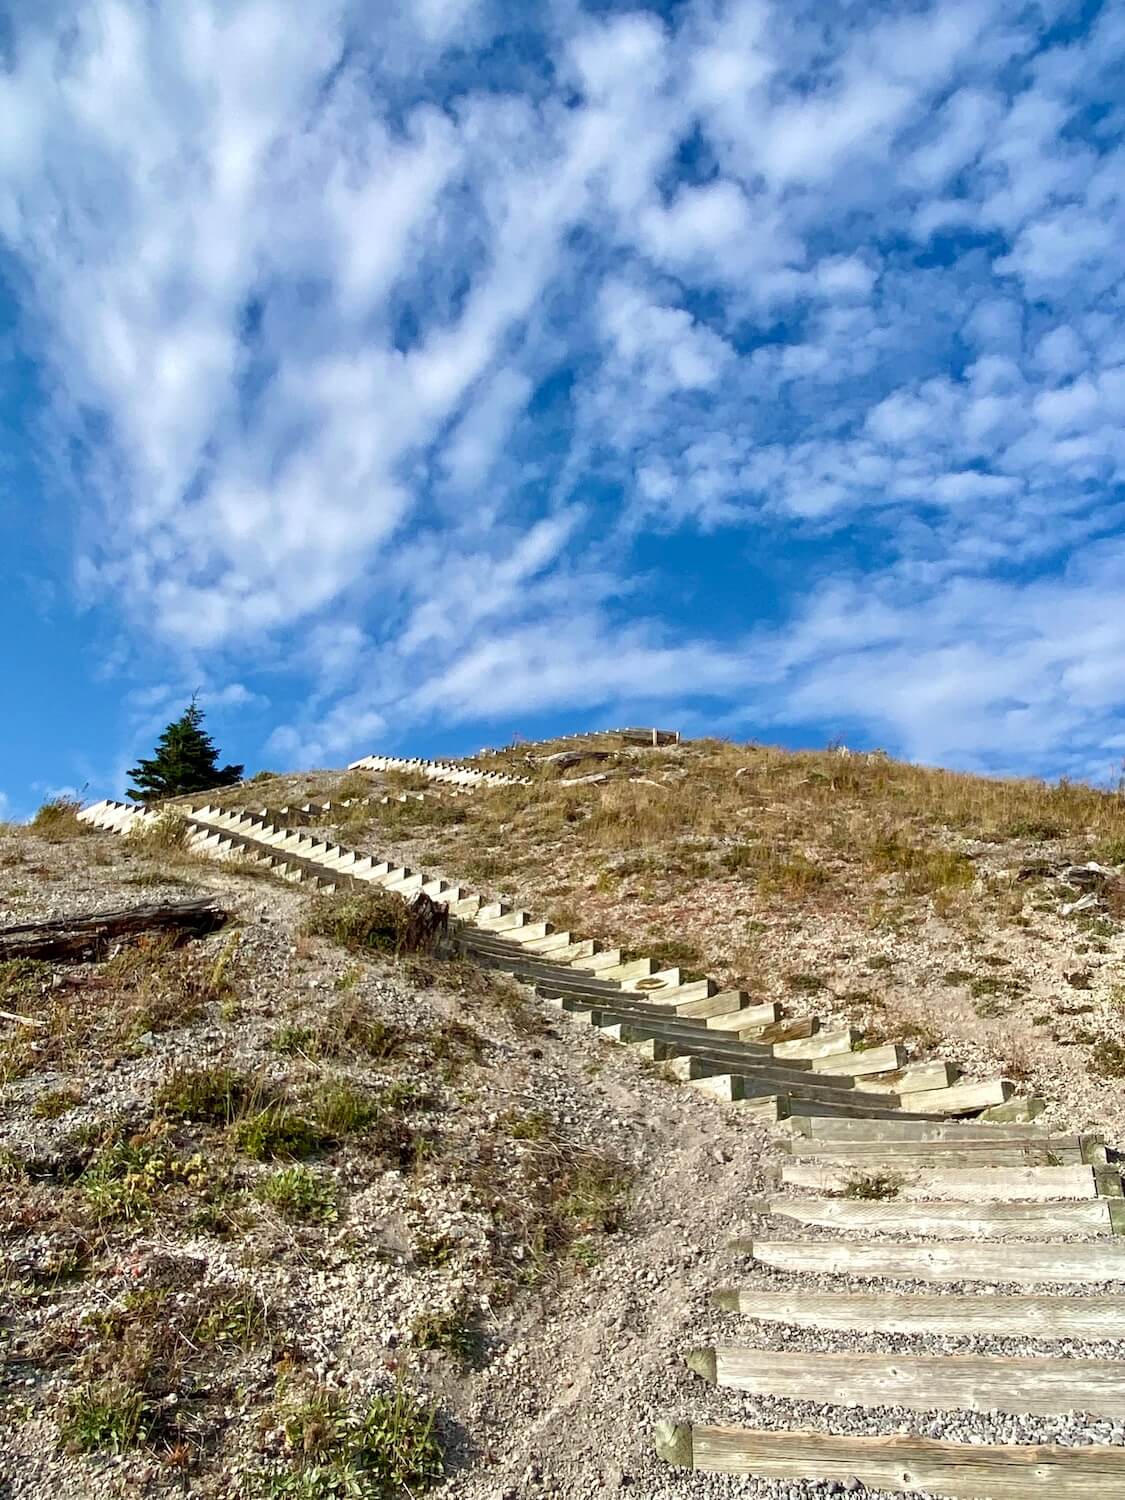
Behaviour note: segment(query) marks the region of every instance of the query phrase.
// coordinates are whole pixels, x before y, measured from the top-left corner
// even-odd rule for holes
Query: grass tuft
[[[481,1340],[471,1307],[463,1299],[451,1308],[425,1311],[415,1317],[410,1326],[411,1339],[415,1347],[422,1350],[438,1351],[448,1354],[462,1367],[473,1364],[479,1356]]]
[[[65,1447],[73,1452],[102,1451],[118,1455],[146,1440],[154,1420],[152,1405],[143,1392],[122,1381],[108,1379],[83,1384],[67,1394],[63,1402],[59,1423],[61,1437]]]
[[[901,1179],[893,1174],[872,1173],[859,1175],[848,1180],[843,1190],[843,1196],[850,1199],[869,1200],[886,1200],[896,1198],[901,1188]]]
[[[257,1196],[272,1207],[282,1218],[290,1222],[323,1223],[335,1221],[338,1216],[335,1189],[330,1181],[313,1173],[303,1166],[297,1165],[274,1172],[257,1188]]]
[[[443,1453],[435,1432],[435,1411],[431,1405],[409,1393],[401,1383],[393,1391],[374,1393],[363,1407],[351,1406],[339,1393],[321,1389],[288,1406],[278,1415],[285,1456],[257,1473],[252,1492],[269,1500],[336,1500],[351,1496],[358,1500],[389,1500],[393,1497],[418,1495],[438,1483],[444,1474]]]
[[[51,842],[60,842],[87,836],[93,832],[90,825],[80,822],[77,815],[81,809],[81,800],[60,795],[43,803],[32,818],[29,826],[32,832]]]
[[[258,1089],[254,1082],[244,1074],[221,1062],[196,1068],[181,1066],[174,1067],[156,1093],[155,1103],[170,1117],[182,1120],[223,1125],[228,1125],[241,1116]]]
[[[393,952],[398,945],[406,928],[408,908],[406,902],[398,895],[375,888],[367,891],[317,898],[304,929],[308,935],[326,937],[353,952]]]

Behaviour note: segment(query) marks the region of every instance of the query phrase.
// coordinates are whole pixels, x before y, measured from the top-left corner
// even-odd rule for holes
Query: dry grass
[[[50,965],[21,960],[0,964],[0,1007],[27,1014],[38,1024],[20,1027],[0,1044],[0,1080],[7,1081],[39,1070],[76,1066],[95,1041],[111,1055],[132,1047],[147,1034],[171,1030],[189,1022],[210,1005],[228,1005],[238,998],[240,979],[237,957],[238,934],[233,934],[216,953],[192,944],[177,946],[175,935],[138,938],[102,964],[78,967],[64,974],[62,986],[52,987]]]
[[[28,825],[31,832],[51,842],[61,842],[87,836],[93,832],[90,826],[79,821],[78,815],[82,805],[79,799],[60,796],[42,804]]]
[[[994,850],[1014,845],[1014,862],[1041,851],[1054,859],[1102,857],[1125,851],[1125,798],[1078,784],[986,778],[909,765],[881,756],[842,756],[832,751],[796,753],[717,740],[693,741],[671,750],[623,750],[611,735],[590,741],[562,739],[534,753],[570,748],[607,748],[609,781],[600,785],[562,786],[555,767],[530,761],[518,745],[481,764],[536,775],[533,786],[483,789],[448,810],[385,810],[372,828],[369,847],[515,897],[560,927],[733,983],[753,982],[763,955],[751,921],[743,944],[727,939],[718,955],[694,926],[685,933],[679,915],[739,906],[756,921],[844,915],[867,933],[909,941],[928,914],[971,934],[983,908],[1002,926],[1027,927],[1032,886],[985,871]]]

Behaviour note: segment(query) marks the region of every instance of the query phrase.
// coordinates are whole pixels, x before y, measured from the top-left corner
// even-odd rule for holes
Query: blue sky
[[[494,0],[320,1],[314,15],[296,0],[198,0],[193,4],[17,0],[0,27],[0,815],[23,815],[59,787],[120,794],[126,768],[196,688],[226,757],[273,769],[338,764],[372,750],[443,753],[625,719],[807,745],[834,738],[959,767],[1109,779],[1125,753],[1125,149],[1125,6],[1057,0],[823,4],[773,0],[684,0],[659,6]]]

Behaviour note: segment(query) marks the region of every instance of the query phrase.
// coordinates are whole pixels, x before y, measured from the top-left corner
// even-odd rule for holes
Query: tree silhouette
[[[129,795],[139,801],[147,803],[169,797],[233,784],[241,779],[244,767],[240,765],[217,766],[218,751],[211,737],[203,728],[203,714],[194,696],[181,717],[168,725],[159,738],[153,757],[143,758],[127,773],[134,784],[129,787]]]

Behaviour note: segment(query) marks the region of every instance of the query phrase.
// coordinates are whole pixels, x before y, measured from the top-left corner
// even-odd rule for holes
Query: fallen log
[[[65,917],[50,921],[0,928],[0,961],[22,958],[56,961],[84,961],[101,957],[114,940],[152,932],[172,933],[185,937],[201,937],[224,925],[228,914],[213,897],[202,897],[179,902],[153,904],[118,910]]]

